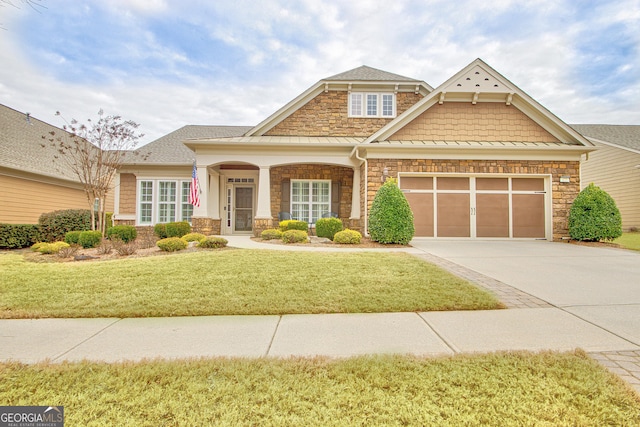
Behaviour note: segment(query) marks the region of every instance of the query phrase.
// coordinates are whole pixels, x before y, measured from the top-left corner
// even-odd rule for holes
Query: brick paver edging
[[[548,308],[554,306],[547,302],[497,280],[434,255],[426,253],[414,254],[415,256],[438,266],[491,292],[509,309],[526,308]]]

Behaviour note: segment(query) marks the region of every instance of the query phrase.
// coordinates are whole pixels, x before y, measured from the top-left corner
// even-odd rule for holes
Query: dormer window
[[[349,98],[349,117],[376,117],[391,118],[396,117],[395,94],[391,93],[375,93],[351,92]]]

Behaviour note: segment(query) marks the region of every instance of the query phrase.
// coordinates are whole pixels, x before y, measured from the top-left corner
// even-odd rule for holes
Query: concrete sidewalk
[[[571,245],[542,242],[464,242],[416,241],[411,248],[399,249],[435,262],[495,292],[504,300],[515,295],[520,302],[505,310],[409,313],[183,317],[116,319],[46,319],[0,320],[0,360],[32,363],[47,360],[55,362],[86,360],[111,362],[160,358],[221,357],[267,357],[314,356],[345,357],[376,353],[434,356],[460,353],[517,350],[551,350],[564,351],[582,348],[640,390],[640,318],[635,306],[638,301],[635,281],[607,287],[611,294],[604,304],[597,304],[602,293],[597,285],[601,275],[612,274],[606,266],[618,269],[628,265],[632,270],[623,270],[623,278],[635,271],[636,254],[599,252],[584,251]],[[545,284],[554,271],[538,272],[527,268],[538,268],[551,258],[557,262],[549,262],[561,278],[580,267],[575,264],[576,252],[591,269],[598,262],[605,271],[589,282],[583,277],[581,301],[589,301],[589,305],[560,305],[552,291],[559,283]],[[231,237],[230,246],[291,251],[291,246],[261,244],[246,238]],[[629,305],[612,305],[610,301],[617,301],[617,292],[628,297]],[[294,250],[345,250],[341,248],[299,248]],[[563,264],[557,259],[563,256],[569,260]],[[566,291],[558,289],[557,294],[562,296]]]
[[[226,316],[116,319],[21,319],[0,321],[0,360],[32,363],[47,360],[56,362],[87,360],[112,362],[153,358],[228,357],[271,357],[314,356],[345,357],[369,354],[410,354],[424,356],[449,355],[459,353],[510,350],[552,350],[565,351],[581,348],[588,352],[607,352],[640,351],[640,346],[557,308],[453,312],[259,316]]]

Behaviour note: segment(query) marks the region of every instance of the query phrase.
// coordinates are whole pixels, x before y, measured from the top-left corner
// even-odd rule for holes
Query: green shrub
[[[137,235],[137,231],[135,227],[130,225],[117,225],[107,229],[107,238],[111,240],[118,239],[125,243],[129,243],[136,239]]]
[[[203,248],[213,249],[226,247],[229,242],[225,239],[220,237],[210,236],[199,242],[198,247]]]
[[[388,179],[380,188],[376,194],[372,204],[369,216],[369,232],[372,240],[382,243],[391,244],[408,244],[413,237],[415,232],[413,220],[413,214],[406,198],[397,185],[395,179]]]
[[[188,242],[180,237],[170,237],[159,240],[156,245],[163,251],[172,252],[182,250],[188,248]]]
[[[50,244],[46,242],[38,242],[34,244],[29,248],[34,252],[40,252],[40,250],[43,246],[48,245]]]
[[[290,230],[295,230],[308,231],[308,223],[304,221],[294,220],[285,220],[279,222],[279,227],[280,231],[284,232]]]
[[[283,232],[278,229],[265,229],[261,234],[261,238],[265,240],[274,240],[274,239],[278,240],[282,239],[282,236]]]
[[[605,191],[591,183],[581,191],[572,204],[569,215],[569,234],[572,239],[584,241],[589,241],[612,240],[622,235],[622,223],[620,213],[613,198]]]
[[[94,248],[100,244],[102,240],[102,233],[99,231],[84,231],[80,233],[77,243],[84,248]]]
[[[70,245],[76,244],[77,246],[79,238],[82,231],[70,231],[65,234],[65,236],[64,241]]]
[[[325,237],[331,240],[333,240],[336,233],[343,230],[343,225],[341,220],[337,218],[329,217],[331,218],[322,218],[318,219],[315,225],[316,231],[316,235],[319,237]]]
[[[341,244],[360,244],[362,239],[362,235],[358,231],[347,229],[336,233],[333,242]]]
[[[206,239],[206,235],[199,233],[190,233],[183,236],[181,237],[188,242],[194,242],[192,241],[200,242],[205,239]]]
[[[158,238],[163,239],[167,237],[166,230],[166,223],[159,223],[154,226],[154,233]]]
[[[41,240],[40,229],[39,225],[23,224],[0,224],[0,249],[8,249],[29,247],[35,243]]]
[[[282,238],[283,243],[304,243],[308,242],[308,236],[307,231],[297,230],[288,230],[283,233]]]
[[[58,253],[61,249],[71,247],[68,243],[60,241],[50,243],[45,243],[39,244],[37,251],[43,254],[54,254]]]
[[[173,222],[157,224],[154,227],[154,233],[161,239],[172,237],[181,237],[191,232],[191,227],[189,223],[185,221],[180,222]]]
[[[67,210],[60,210],[42,214],[39,218],[38,222],[40,227],[42,241],[51,242],[64,239],[67,232],[72,231],[80,231],[91,230],[91,212],[87,209],[69,209]]]

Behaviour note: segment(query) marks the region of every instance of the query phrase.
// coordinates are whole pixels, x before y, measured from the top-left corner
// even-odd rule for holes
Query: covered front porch
[[[318,143],[290,144],[280,147],[253,146],[250,151],[246,145],[235,144],[233,150],[225,139],[224,147],[219,146],[221,141],[208,141],[186,142],[196,153],[197,173],[200,185],[200,206],[194,208],[192,223],[194,230],[207,234],[230,235],[248,234],[258,236],[265,229],[276,227],[279,221],[285,214],[312,224],[324,214],[331,213],[341,219],[345,227],[361,229],[362,217],[361,161],[351,155],[353,144],[336,144]]]

